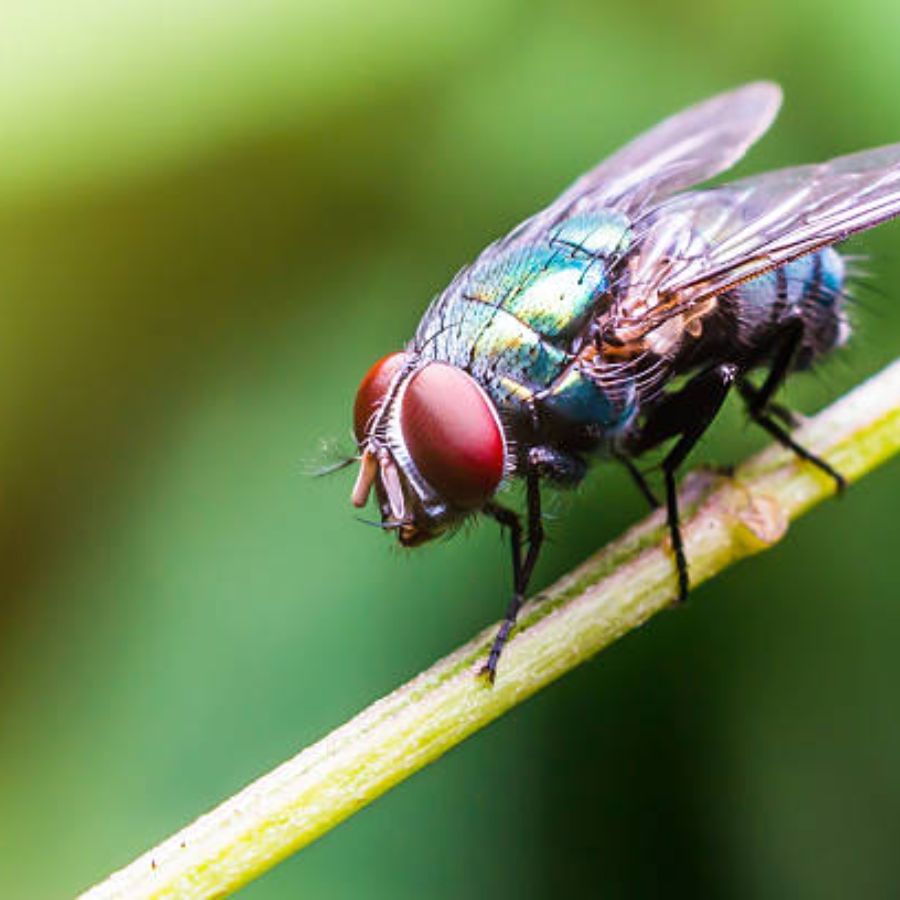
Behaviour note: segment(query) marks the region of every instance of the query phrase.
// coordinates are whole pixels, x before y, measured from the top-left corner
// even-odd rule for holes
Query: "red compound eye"
[[[374,364],[364,377],[357,392],[354,404],[354,431],[358,442],[363,443],[367,436],[367,428],[371,418],[381,402],[394,377],[407,360],[407,353],[397,352],[384,357]]]
[[[445,499],[457,508],[470,509],[481,506],[495,491],[503,476],[505,451],[505,442],[499,421],[492,405],[474,379],[460,369],[443,363],[432,363],[420,370],[410,381],[403,398],[400,421],[406,447],[423,478]]]

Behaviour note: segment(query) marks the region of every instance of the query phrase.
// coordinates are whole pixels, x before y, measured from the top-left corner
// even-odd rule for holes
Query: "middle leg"
[[[699,372],[677,392],[666,396],[652,409],[634,440],[628,445],[632,455],[639,455],[675,437],[679,438],[662,461],[666,493],[667,520],[678,576],[678,602],[686,599],[689,589],[689,574],[680,524],[676,479],[678,469],[719,412],[738,373],[737,366],[727,363]]]

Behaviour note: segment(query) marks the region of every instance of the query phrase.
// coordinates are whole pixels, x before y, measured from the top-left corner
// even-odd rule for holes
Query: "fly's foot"
[[[820,457],[808,451],[797,452],[797,445],[791,447],[798,456],[813,465],[826,475],[831,478],[835,486],[835,495],[839,497],[843,496],[848,484],[846,478],[836,469],[826,461]]]
[[[511,600],[507,613],[492,643],[487,660],[478,672],[478,676],[485,679],[491,687],[495,682],[498,663],[515,623],[516,617],[521,606],[523,599],[522,594],[516,593]]]
[[[689,581],[686,570],[686,561],[682,558],[676,556],[677,580],[677,592],[670,604],[671,609],[682,608],[687,604],[690,592],[690,588]],[[682,569],[682,564],[685,564],[685,570]]]
[[[493,687],[496,679],[496,664],[492,665],[488,660],[477,670],[476,677],[484,681],[488,687]]]
[[[835,469],[823,461],[822,460],[826,472],[831,476],[835,483],[835,494],[839,497],[843,496],[848,486],[848,483],[845,477]]]
[[[796,456],[816,467],[831,478],[835,484],[836,494],[841,496],[848,485],[843,475],[825,460],[808,450],[796,441],[792,436],[774,421],[771,417],[766,415],[754,420],[780,444],[787,449],[791,450]]]

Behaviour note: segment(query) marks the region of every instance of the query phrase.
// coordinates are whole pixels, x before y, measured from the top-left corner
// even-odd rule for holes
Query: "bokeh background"
[[[0,700],[0,897],[67,897],[116,868],[416,672],[501,613],[508,579],[505,550],[492,527],[407,555],[352,519],[349,472],[314,482],[304,473],[322,457],[322,438],[349,447],[349,409],[358,380],[371,361],[405,342],[427,302],[463,262],[636,132],[686,104],[755,77],[781,80],[788,98],[778,126],[738,172],[804,162],[900,139],[900,13],[895,2],[617,3],[456,0],[452,3],[165,0],[5,0],[0,21]],[[247,889],[247,898],[471,897],[893,897],[900,879],[900,600],[897,544],[900,468],[891,465],[796,526],[783,545],[699,589],[687,611],[660,617]],[[878,290],[858,289],[856,342],[819,373],[798,379],[788,399],[811,411],[896,357],[900,343],[900,228],[893,224],[856,241]],[[644,513],[641,499],[617,470],[599,469],[580,493],[555,501],[550,544],[536,579],[546,583]],[[763,443],[732,408],[695,458],[732,461]]]

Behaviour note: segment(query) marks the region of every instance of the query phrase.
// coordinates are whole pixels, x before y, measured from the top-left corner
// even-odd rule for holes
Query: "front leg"
[[[492,502],[485,506],[484,512],[510,531],[514,589],[502,623],[494,640],[487,660],[480,672],[492,685],[495,679],[498,661],[507,642],[525,597],[533,570],[537,562],[544,536],[541,514],[539,475],[535,468],[529,467],[526,474],[527,502],[527,551],[523,561],[522,554],[523,531],[520,516],[506,507]]]

